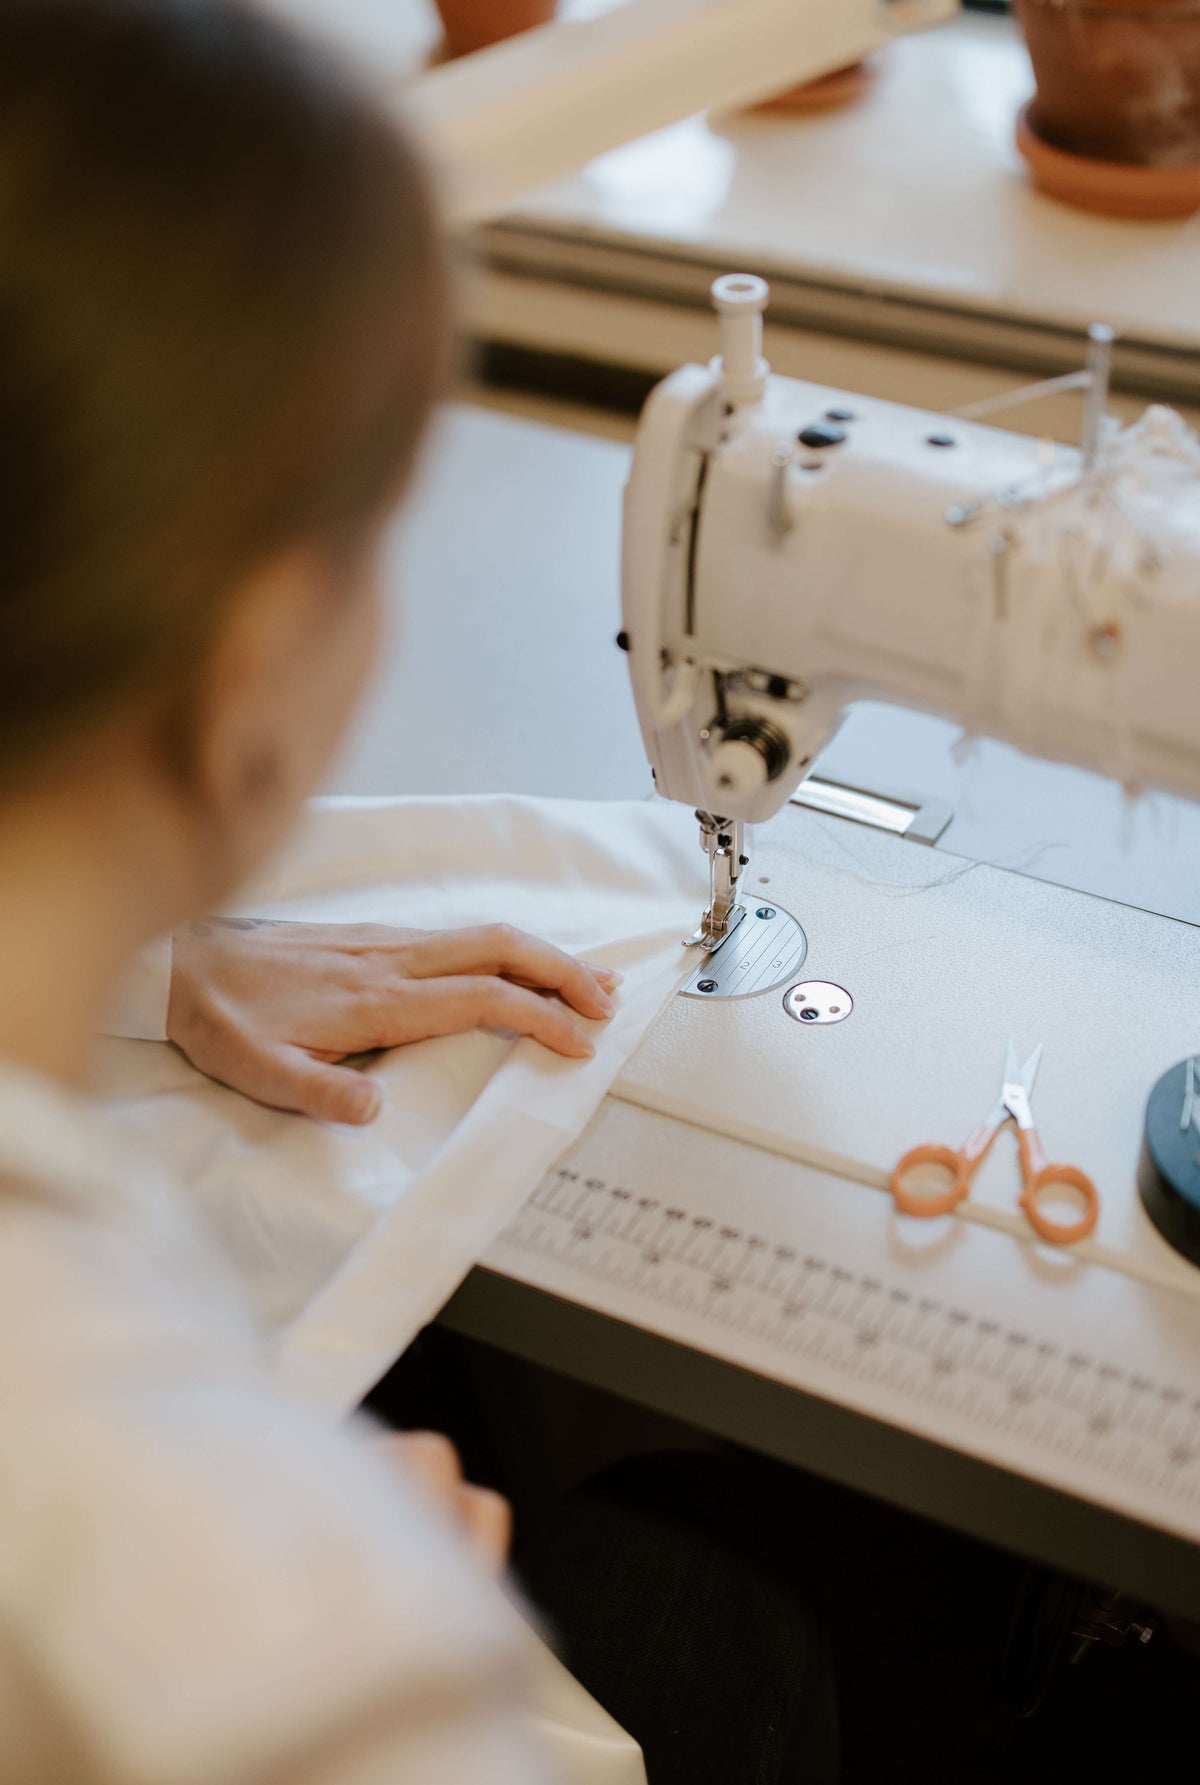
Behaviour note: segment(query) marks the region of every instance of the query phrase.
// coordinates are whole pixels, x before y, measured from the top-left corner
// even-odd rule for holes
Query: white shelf
[[[875,88],[862,102],[840,112],[805,118],[765,114],[695,118],[605,156],[524,206],[516,221],[528,228],[657,255],[700,256],[716,265],[745,265],[810,280],[1077,331],[1101,314],[1130,339],[1193,352],[1200,348],[1200,223],[1126,223],[1090,216],[1043,197],[1033,190],[1013,143],[1014,115],[1033,87],[1028,59],[1014,27],[1006,20],[966,18],[950,28],[897,42],[884,58]]]
[[[1004,380],[996,371],[918,397],[908,368],[871,364],[881,348],[978,368],[1055,367],[1072,363],[1088,323],[1104,319],[1118,330],[1117,378],[1131,390],[1200,402],[1200,218],[1180,223],[1124,223],[1079,213],[1037,194],[1013,145],[1013,118],[1033,85],[1027,56],[1011,21],[977,16],[891,46],[870,95],[842,112],[813,117],[760,114],[693,118],[599,158],[576,175],[547,188],[482,236],[484,270],[470,298],[469,319],[477,335],[657,371],[690,356],[708,281],[717,272],[744,265],[772,278],[776,331],[810,342],[826,336],[824,368],[807,348],[776,358],[780,368],[935,406],[973,400]],[[439,36],[432,0],[272,0],[277,10],[348,45],[388,89],[401,85],[424,63]],[[836,340],[861,343],[841,373]],[[612,0],[564,0],[568,11],[592,10]]]

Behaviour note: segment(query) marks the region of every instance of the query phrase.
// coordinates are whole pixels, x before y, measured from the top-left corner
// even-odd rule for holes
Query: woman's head
[[[97,739],[136,733],[149,766],[161,769],[230,875],[244,870],[320,774],[358,685],[374,634],[373,562],[382,525],[403,487],[446,361],[445,267],[424,180],[406,143],[328,58],[232,0],[5,0],[0,7],[0,806],[11,792],[87,757]]]

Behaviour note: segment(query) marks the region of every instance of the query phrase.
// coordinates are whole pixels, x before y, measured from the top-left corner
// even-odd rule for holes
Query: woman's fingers
[[[553,1051],[571,1058],[590,1058],[594,1053],[593,1043],[564,1004],[501,978],[463,974],[452,977],[416,981],[400,988],[397,994],[383,1002],[378,1021],[393,1028],[381,1038],[380,1045],[391,1046],[417,1039],[460,1033],[480,1027],[500,1029],[533,1038]]]
[[[614,970],[602,967],[586,961],[581,963],[599,982],[610,993],[623,983],[623,975]]]
[[[400,1434],[389,1434],[384,1443],[396,1453],[403,1468],[427,1498],[451,1513],[455,1510],[462,1483],[461,1464],[456,1447],[450,1439],[441,1433],[430,1431],[419,1431]]]
[[[380,1106],[380,1088],[370,1079],[340,1064],[347,1057],[485,1025],[513,1030],[571,1058],[587,1058],[595,1050],[574,1015],[599,1022],[609,1017],[620,976],[502,924],[442,934],[362,926],[271,923],[259,928],[217,918],[176,932],[168,1017],[168,1037],[200,1071],[263,1104],[340,1123],[370,1122]]]
[[[406,949],[405,972],[410,977],[424,979],[461,975],[506,977],[527,985],[555,991],[570,1005],[588,1018],[603,1019],[612,1014],[612,1002],[601,973],[550,944],[506,925],[499,924],[443,933],[433,933]]]
[[[318,1060],[301,1047],[250,1044],[241,1052],[236,1073],[222,1075],[246,1095],[267,1106],[342,1125],[364,1125],[375,1119],[383,1098],[378,1083],[357,1070]]]
[[[512,1512],[508,1501],[496,1491],[464,1482],[459,1495],[459,1514],[472,1548],[483,1565],[496,1574],[502,1571],[508,1561],[512,1536]]]
[[[426,1499],[460,1526],[474,1554],[492,1572],[500,1572],[508,1560],[512,1534],[512,1514],[508,1501],[497,1492],[463,1481],[460,1458],[452,1441],[437,1432],[391,1434],[379,1440]]]
[[[462,976],[431,982],[445,1006],[447,1020],[466,1028],[485,1027],[505,1030],[534,1039],[552,1051],[571,1058],[586,1059],[594,1056],[594,1043],[563,1005],[503,979]]]

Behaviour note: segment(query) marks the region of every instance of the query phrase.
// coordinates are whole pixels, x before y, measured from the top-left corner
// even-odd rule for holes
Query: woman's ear
[[[300,807],[326,771],[370,665],[378,633],[378,600],[370,565],[360,562],[352,571],[315,548],[284,553],[247,580],[227,604],[223,620],[192,686],[190,779],[210,866],[229,887],[245,876],[278,844]]]

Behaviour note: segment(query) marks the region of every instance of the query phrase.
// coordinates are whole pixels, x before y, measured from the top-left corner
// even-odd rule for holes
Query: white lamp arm
[[[627,0],[594,16],[552,23],[428,72],[405,90],[405,113],[423,137],[441,175],[446,211],[455,227],[474,225],[501,213],[529,192],[571,172],[599,154],[705,108],[742,105],[860,59],[897,34],[942,22],[957,13],[959,0]]]

